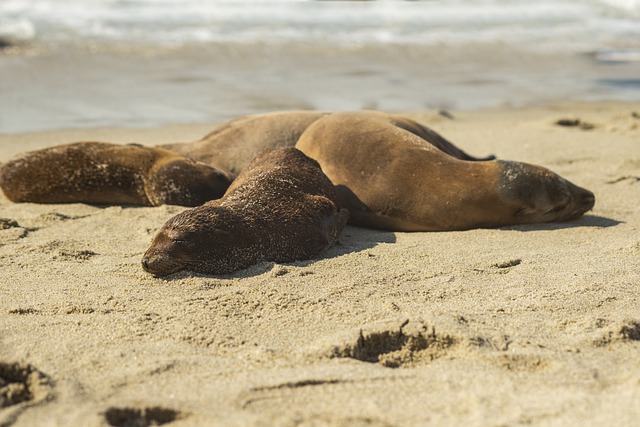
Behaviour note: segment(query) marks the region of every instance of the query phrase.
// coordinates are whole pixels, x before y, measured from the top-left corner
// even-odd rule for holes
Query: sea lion
[[[246,116],[237,118],[219,126],[200,140],[192,142],[163,144],[158,147],[177,152],[184,156],[225,171],[233,177],[237,176],[261,150],[266,148],[287,147],[293,147],[306,128],[313,122],[330,113],[314,111],[287,111]]]
[[[367,227],[398,231],[458,230],[539,222],[559,222],[577,218],[592,208],[595,200],[593,193],[577,186],[545,168],[524,163],[501,161],[472,161],[459,153],[452,152],[449,143],[440,146],[424,139],[413,121],[400,116],[378,113],[355,112],[328,115],[315,121],[303,132],[295,147],[317,161],[338,190],[342,205],[350,211],[350,223]]]
[[[211,132],[201,139],[193,142],[174,143],[159,145],[159,147],[173,151],[192,159],[225,171],[233,177],[237,176],[246,166],[262,149],[280,147],[293,147],[301,136],[312,123],[333,113],[300,110],[269,113],[246,116],[232,120],[217,127]],[[432,130],[412,120],[404,119],[400,125],[406,130],[414,134],[448,154],[464,160],[486,160],[494,158],[493,156],[480,159],[469,155]],[[380,118],[388,116],[385,112],[365,111],[366,115]]]
[[[81,202],[99,204],[125,204],[154,206],[165,204],[196,206],[209,200],[221,197],[231,182],[227,175],[204,164],[198,163],[167,150],[137,145],[123,145],[93,142],[82,142],[53,147],[26,153],[0,166],[0,186],[7,197],[14,202],[61,203]]]
[[[228,273],[242,269],[261,261],[286,262],[309,259],[335,243],[348,218],[348,210],[341,209],[335,188],[324,174],[317,163],[294,148],[265,149],[251,162],[232,184],[221,199],[210,201],[201,206],[183,212],[172,218],[160,229],[142,260],[143,269],[156,276],[163,276],[184,270],[210,274]]]
[[[200,140],[189,143],[167,144],[160,146],[226,171],[232,179],[241,171],[255,154],[265,147],[295,146],[319,162],[329,177],[338,186],[343,205],[352,211],[351,224],[399,231],[452,230],[537,222],[563,221],[576,218],[593,207],[594,197],[592,193],[576,186],[544,168],[517,162],[491,161],[494,157],[476,158],[464,152],[435,132],[408,118],[380,112],[331,113],[307,111],[292,111],[243,117],[222,125]],[[104,203],[118,203],[106,199]]]

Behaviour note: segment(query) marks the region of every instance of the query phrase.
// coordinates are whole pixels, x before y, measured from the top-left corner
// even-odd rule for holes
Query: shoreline
[[[173,206],[145,207],[13,204],[0,194],[0,259],[0,392],[7,382],[30,390],[30,399],[0,408],[0,421],[17,427],[36,425],[143,425],[209,426],[320,425],[324,426],[505,425],[632,425],[640,414],[640,299],[638,295],[640,248],[640,144],[640,103],[569,103],[522,109],[451,110],[452,120],[431,109],[406,114],[430,127],[467,152],[542,165],[597,194],[595,209],[577,221],[456,232],[394,233],[347,226],[338,244],[316,260],[286,264],[262,263],[235,274],[217,277],[180,273],[167,279],[155,279],[142,270],[139,259],[159,227],[183,208]],[[85,129],[0,136],[0,163],[19,152],[77,140],[154,143],[201,138],[214,127],[209,125],[177,126],[148,129]],[[557,126],[560,119],[580,120],[577,126]]]
[[[589,101],[610,99],[637,102],[640,98],[640,61],[600,61],[593,52],[530,52],[499,44],[451,46],[446,48],[413,46],[363,46],[355,48],[311,45],[216,45],[201,49],[192,47],[166,53],[91,52],[72,49],[29,55],[0,55],[0,74],[11,77],[0,81],[0,133],[63,128],[130,127],[152,127],[165,123],[202,123],[227,121],[234,117],[262,112],[301,109],[337,110],[377,109],[389,111],[433,109],[474,110],[485,108],[518,108],[568,99]]]

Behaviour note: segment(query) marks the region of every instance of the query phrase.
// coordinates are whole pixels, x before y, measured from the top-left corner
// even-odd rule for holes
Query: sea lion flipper
[[[315,204],[322,204],[322,209],[320,210],[321,220],[320,224],[323,236],[330,245],[335,244],[342,230],[346,225],[349,218],[349,212],[346,208],[339,209],[333,201],[323,196],[314,195],[309,197],[314,199]]]
[[[413,120],[400,116],[393,116],[392,124],[411,133],[412,133],[447,154],[461,160],[470,161],[486,161],[493,160],[497,157],[493,155],[482,157],[476,157],[467,153],[446,139],[438,133],[427,127]]]
[[[174,158],[169,157],[165,162],[157,162],[147,175],[144,184],[144,190],[152,205],[157,206],[164,204],[187,206],[198,206],[208,201],[221,198],[231,182],[227,174],[206,165],[189,160],[178,156]]]
[[[338,230],[341,231],[346,225],[349,219],[349,212],[347,209],[343,208],[338,212]]]
[[[176,204],[194,206],[221,196],[231,182],[226,175],[208,166],[196,163],[171,151],[135,144],[126,145],[96,142],[78,142],[50,147],[21,154],[0,167],[0,186],[7,197],[13,202],[119,204],[142,205]]]

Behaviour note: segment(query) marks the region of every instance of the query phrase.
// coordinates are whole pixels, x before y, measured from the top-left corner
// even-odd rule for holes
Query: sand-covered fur
[[[0,187],[8,198],[14,202],[63,203],[125,204],[155,206],[166,204],[197,206],[209,200],[221,197],[230,183],[229,177],[224,173],[206,165],[183,157],[173,152],[159,148],[94,142],[81,142],[52,147],[21,154],[0,166]]]
[[[320,253],[337,242],[340,232],[348,220],[348,210],[340,208],[336,190],[321,170],[317,163],[294,148],[264,149],[242,172],[221,199],[210,201],[201,206],[179,214],[167,222],[158,233],[143,258],[142,263],[145,270],[157,276],[162,276],[182,270],[216,274],[234,272],[262,261],[285,262],[306,260]]]

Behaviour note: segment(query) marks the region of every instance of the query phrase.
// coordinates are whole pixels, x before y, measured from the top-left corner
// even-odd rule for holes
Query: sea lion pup
[[[339,234],[348,220],[348,210],[341,209],[335,188],[323,173],[317,163],[294,148],[280,148],[263,150],[237,178],[222,198],[181,213],[169,220],[160,230],[142,259],[142,266],[148,272],[156,276],[163,276],[183,270],[211,274],[228,273],[242,269],[261,261],[287,262],[309,259],[337,242]]]
[[[315,121],[301,136],[296,147],[319,162],[323,170],[336,187],[340,195],[342,205],[350,211],[350,222],[356,225],[396,231],[458,230],[541,222],[558,222],[578,218],[594,206],[594,194],[577,186],[547,169],[523,163],[502,161],[469,161],[447,153],[410,130],[407,119],[397,116],[354,112],[334,114]]]
[[[7,197],[14,202],[61,203],[125,204],[153,206],[164,204],[196,206],[209,200],[221,197],[230,184],[229,176],[206,165],[198,163],[167,150],[151,147],[90,142],[80,142],[29,152],[11,160],[0,167],[0,186]]]

